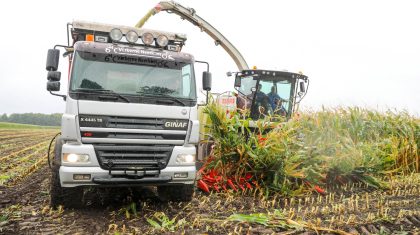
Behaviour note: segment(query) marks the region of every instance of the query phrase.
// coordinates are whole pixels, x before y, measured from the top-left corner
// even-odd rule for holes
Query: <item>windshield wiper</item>
[[[113,95],[119,98],[120,98],[128,103],[130,103],[130,100],[127,98],[111,90],[103,89],[96,89],[82,88],[78,88],[69,92],[76,93],[96,93],[100,94]]]
[[[140,94],[145,97],[159,97],[171,100],[171,101],[175,101],[183,105],[184,106],[186,106],[186,102],[185,104],[183,101],[176,97],[168,95],[169,94],[159,93],[150,93],[138,92],[136,93]],[[189,98],[188,100],[190,100]]]

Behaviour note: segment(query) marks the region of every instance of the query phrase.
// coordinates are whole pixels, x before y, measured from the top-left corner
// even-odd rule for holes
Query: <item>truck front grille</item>
[[[179,145],[183,144],[187,136],[187,133],[189,120],[185,119],[166,119],[154,118],[132,117],[110,116],[94,116],[81,114],[79,117],[80,132],[83,143],[104,143],[114,143],[112,144],[122,143],[126,140],[125,144],[168,144]]]
[[[148,129],[163,130],[164,128],[164,120],[162,119],[150,118],[133,118],[121,117],[117,117],[113,116],[115,117],[109,117],[108,122],[108,128],[119,128],[140,129]]]
[[[85,138],[91,138],[89,137],[98,138],[104,138],[125,139],[142,139],[161,140],[185,140],[186,136],[186,134],[173,134],[169,133],[163,134],[159,133],[155,134],[151,133],[135,133],[117,132],[113,132],[110,130],[109,132],[105,132],[85,131],[81,131],[81,136]]]
[[[137,145],[95,144],[94,147],[101,168],[107,170],[157,170],[164,169],[166,166],[172,153],[174,146],[172,145]]]
[[[81,114],[79,117],[79,121],[80,127],[93,127],[129,129],[141,129],[164,130],[188,130],[188,119],[167,119],[157,118],[135,117],[109,116],[103,116],[89,115]]]

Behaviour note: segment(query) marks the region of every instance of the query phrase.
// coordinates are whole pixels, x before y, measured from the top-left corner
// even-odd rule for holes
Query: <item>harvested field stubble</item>
[[[252,173],[252,189],[234,190],[228,187],[225,192],[217,193],[213,190],[209,194],[197,191],[192,202],[159,202],[154,188],[120,188],[113,190],[90,188],[85,190],[85,209],[74,210],[60,207],[56,210],[49,208],[49,190],[50,172],[46,163],[46,146],[57,130],[0,130],[1,135],[20,135],[14,139],[20,147],[13,146],[10,138],[2,138],[0,145],[0,234],[25,234],[32,233],[53,234],[62,233],[75,234],[163,234],[175,232],[190,234],[269,234],[273,233],[296,234],[358,234],[403,234],[420,232],[420,176],[418,172],[419,120],[402,113],[381,114],[361,109],[340,109],[300,115],[299,119],[279,125],[279,129],[273,132],[250,132],[249,141],[242,140],[241,132],[246,128],[246,121],[225,119],[225,112],[221,113],[219,126],[221,139],[215,139],[213,157],[219,162],[220,176],[231,178],[237,186],[238,177],[248,172]],[[33,132],[33,138],[26,135]],[[217,154],[224,157],[217,159]],[[353,127],[357,130],[346,130]]]
[[[55,133],[60,132],[56,129],[0,129],[0,186],[5,185],[10,185],[17,182],[23,178],[29,175],[44,165],[47,159],[46,156],[49,141]]]
[[[93,190],[86,193],[86,209],[77,210],[61,208],[53,211],[48,205],[49,171],[45,166],[16,186],[7,189],[6,194],[0,194],[0,201],[10,200],[0,205],[1,216],[7,217],[7,225],[0,227],[5,234],[35,232],[53,234],[58,232],[92,234],[96,233],[121,234],[160,234],[175,231],[191,234],[203,233],[212,234],[226,234],[230,233],[245,234],[249,231],[252,234],[266,234],[286,232],[290,234],[300,234],[306,232],[333,233],[342,234],[369,231],[384,231],[383,235],[401,231],[418,233],[420,224],[418,222],[420,210],[420,175],[416,174],[405,177],[395,177],[391,182],[388,190],[375,190],[369,188],[350,185],[324,195],[313,194],[294,197],[284,197],[277,195],[268,197],[256,191],[255,196],[234,192],[204,194],[198,191],[191,202],[175,202],[163,203],[158,200],[153,189],[113,190],[109,192],[112,197],[105,205],[100,204],[100,192]],[[359,190],[351,192],[352,187]]]

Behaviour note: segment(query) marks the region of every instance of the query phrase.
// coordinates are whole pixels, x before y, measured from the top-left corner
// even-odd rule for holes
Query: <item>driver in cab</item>
[[[255,103],[257,106],[258,110],[260,114],[270,114],[272,113],[272,109],[270,103],[269,97],[265,93],[261,91],[262,85],[260,84],[259,83],[255,92]]]
[[[278,114],[282,116],[286,116],[287,115],[287,111],[286,110],[283,106],[282,102],[284,101],[277,93],[277,89],[276,85],[271,87],[271,91],[268,95],[268,97],[271,107],[275,114]]]

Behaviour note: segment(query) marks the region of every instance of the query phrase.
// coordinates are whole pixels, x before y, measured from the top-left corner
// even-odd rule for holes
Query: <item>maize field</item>
[[[228,114],[216,105],[210,104],[206,109],[206,141],[212,146],[210,154],[204,161],[197,175],[197,186],[193,200],[189,202],[161,202],[156,195],[156,189],[152,187],[107,189],[103,188],[92,188],[85,190],[84,201],[87,208],[81,209],[49,208],[49,192],[50,172],[47,162],[48,144],[59,129],[37,129],[0,127],[0,234],[420,234],[420,177],[419,168],[420,120],[406,113],[389,111],[384,113],[358,108],[325,109],[317,112],[308,111],[295,116],[287,122],[271,117],[265,121],[257,121],[253,127],[240,111]]]

